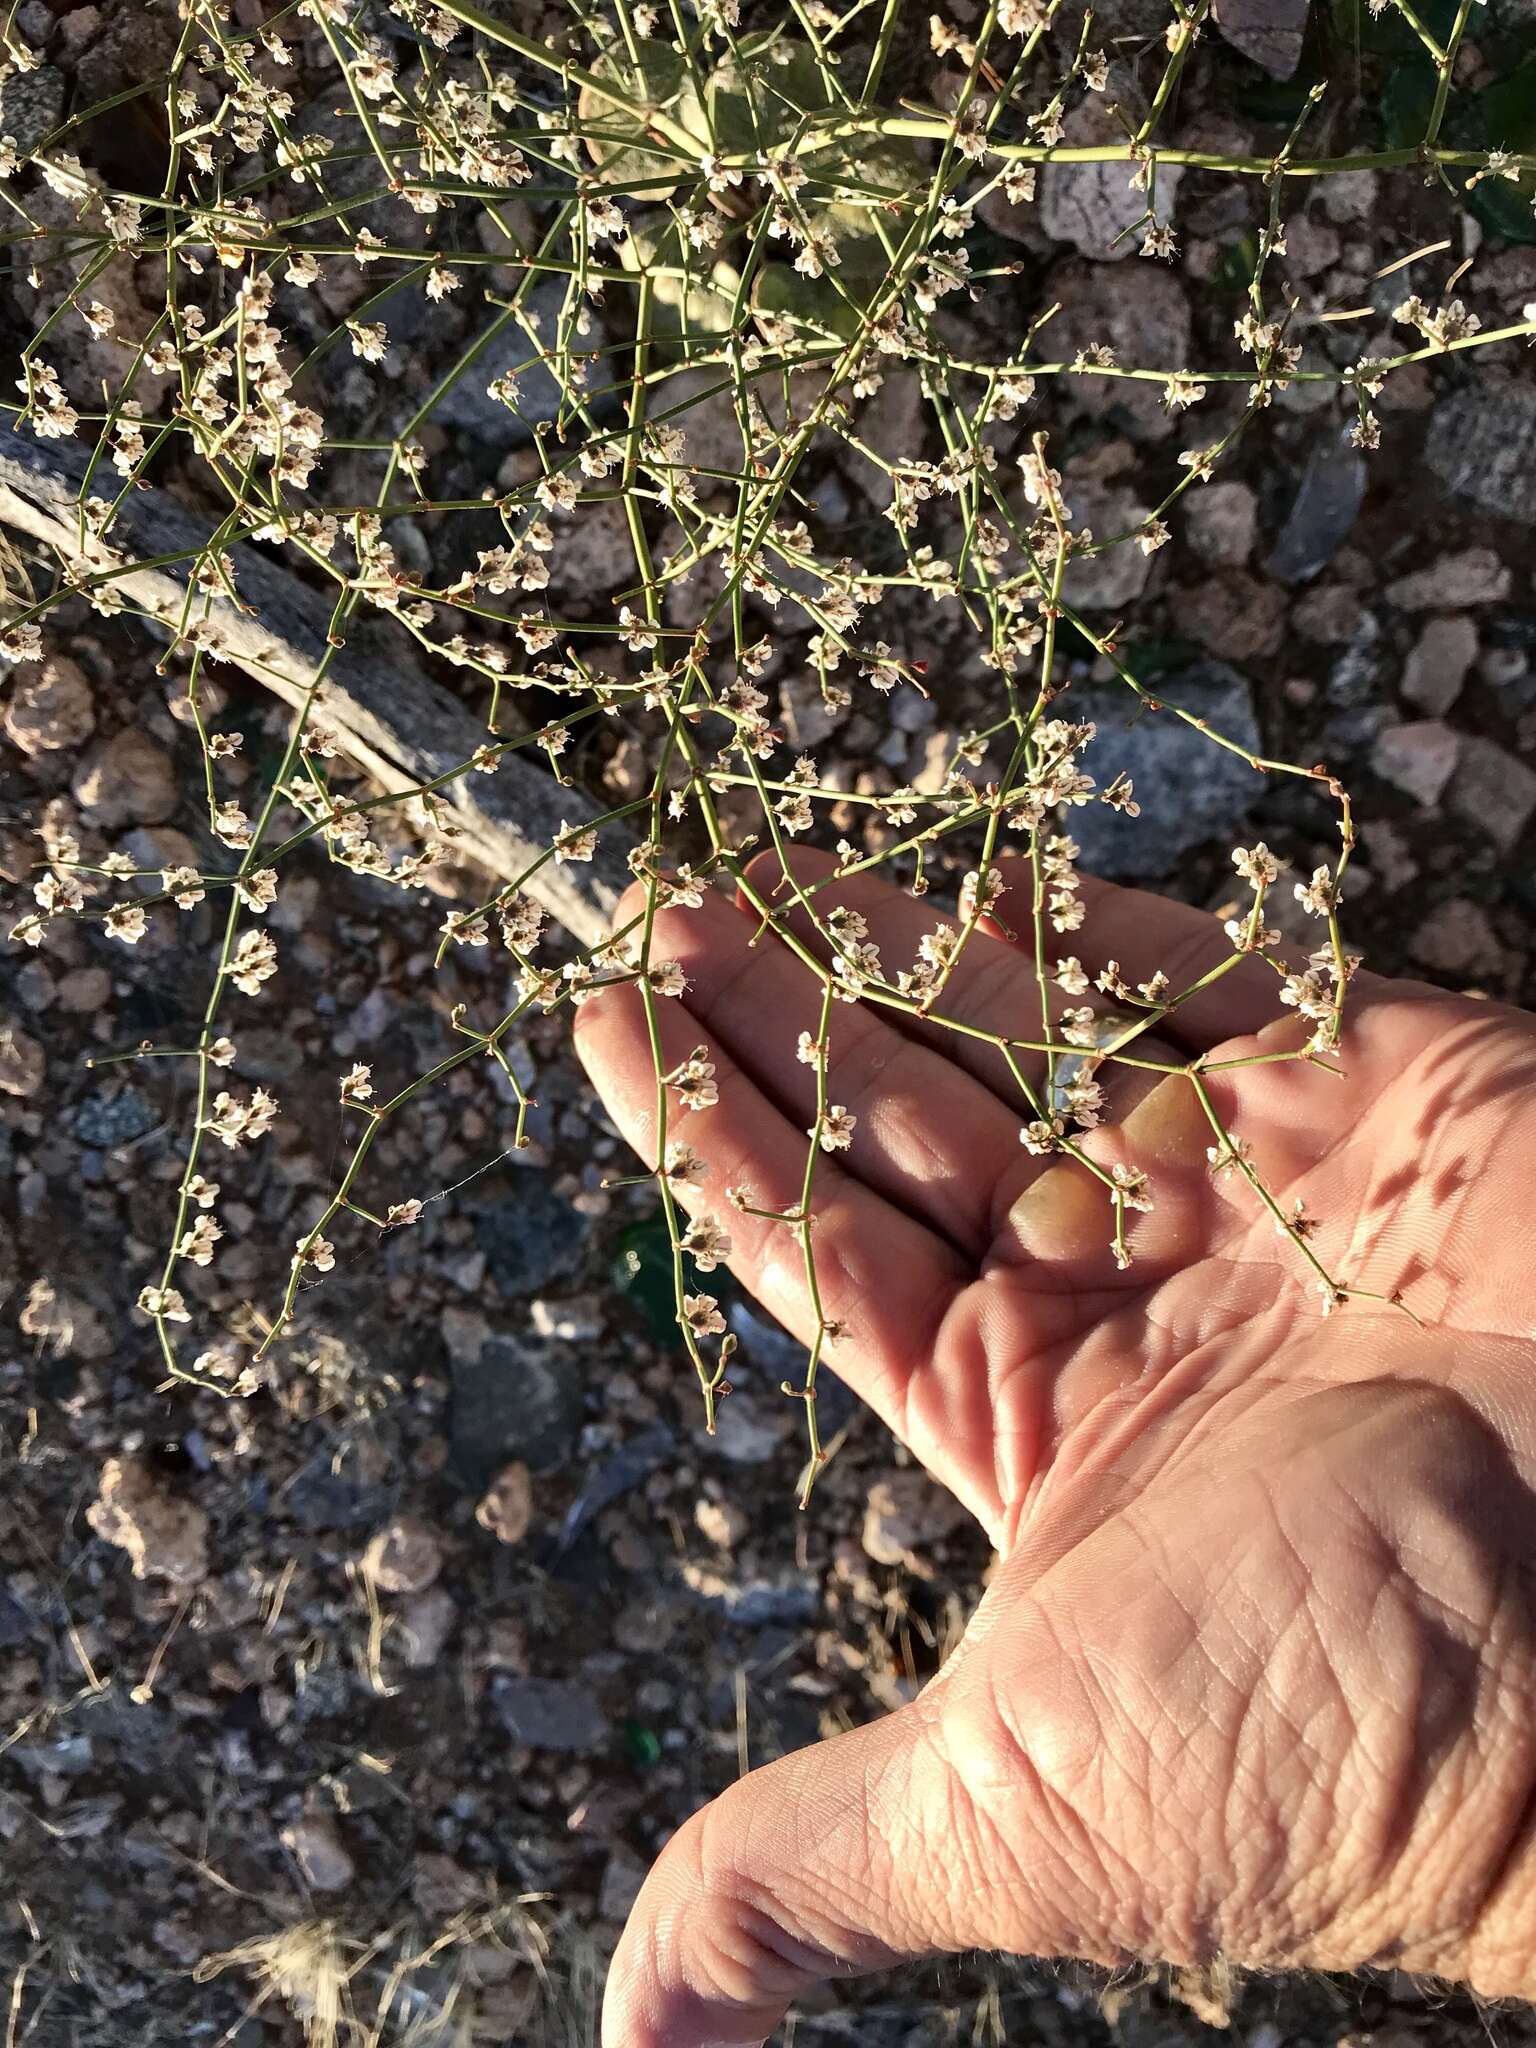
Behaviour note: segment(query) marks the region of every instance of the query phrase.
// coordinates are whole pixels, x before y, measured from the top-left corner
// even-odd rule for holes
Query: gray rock
[[[1363,457],[1338,433],[1324,433],[1315,442],[1292,505],[1267,565],[1270,574],[1283,582],[1302,582],[1318,574],[1342,545],[1354,523],[1365,493],[1366,471]]]
[[[1099,554],[1070,557],[1063,581],[1065,602],[1078,609],[1119,610],[1132,604],[1144,591],[1151,571],[1151,558],[1132,542],[1123,540]],[[1067,492],[1073,530],[1087,528],[1101,545],[1136,530],[1148,516],[1149,508],[1140,502],[1134,491],[1123,485],[1092,482],[1069,485]]]
[[[528,1294],[569,1273],[577,1263],[586,1238],[587,1222],[565,1197],[556,1193],[549,1173],[530,1168],[484,1180],[474,1201],[465,1205],[475,1224],[477,1239],[486,1256],[488,1276],[507,1294]]]
[[[352,1687],[348,1669],[337,1661],[325,1661],[314,1664],[300,1663],[295,1670],[293,1716],[301,1724],[332,1719],[346,1712],[351,1702]]]
[[[1108,343],[1119,362],[1171,373],[1183,369],[1190,360],[1191,318],[1188,298],[1177,274],[1160,265],[1138,263],[1132,291],[1121,274],[1103,265],[1074,259],[1055,268],[1046,281],[1043,305],[1058,302],[1060,310],[1041,331],[1036,347],[1043,356],[1069,361],[1093,343]],[[1096,428],[1119,426],[1141,441],[1163,441],[1176,425],[1162,401],[1162,386],[1154,382],[1086,376],[1053,379],[1050,400],[1054,416],[1065,425],[1081,417],[1092,418]]]
[[[1459,736],[1440,720],[1421,720],[1385,729],[1377,739],[1371,759],[1374,771],[1428,809],[1437,803],[1456,766]]]
[[[494,1687],[494,1702],[502,1723],[514,1740],[529,1747],[571,1753],[587,1753],[604,1747],[609,1732],[607,1719],[590,1689],[576,1683],[527,1677],[506,1677]]]
[[[590,1520],[665,1464],[673,1452],[676,1440],[668,1424],[658,1422],[622,1445],[590,1472],[579,1494],[565,1515],[557,1545],[557,1554],[565,1552]]]
[[[792,1626],[813,1620],[821,1607],[818,1586],[791,1565],[743,1579],[730,1577],[711,1566],[686,1561],[681,1568],[683,1578],[693,1596],[724,1621],[739,1627]]]
[[[1440,399],[1434,407],[1424,447],[1424,459],[1445,493],[1491,515],[1536,526],[1536,392],[1529,385],[1481,379]]]
[[[888,1566],[901,1565],[926,1577],[932,1574],[924,1555],[931,1544],[944,1539],[966,1524],[969,1518],[955,1497],[917,1468],[893,1469],[872,1485],[867,1496],[861,1539],[864,1552],[876,1562]]]
[[[14,1648],[29,1638],[34,1624],[34,1619],[28,1608],[11,1593],[4,1585],[0,1585],[0,1650]]]
[[[1503,601],[1509,594],[1512,580],[1510,570],[1490,547],[1471,547],[1440,556],[1436,561],[1391,583],[1385,592],[1389,602],[1407,611],[1450,609]]]
[[[1424,919],[1409,944],[1413,957],[1437,973],[1465,977],[1499,972],[1504,954],[1485,912],[1477,903],[1461,897],[1442,903]]]
[[[1252,552],[1256,531],[1256,500],[1250,487],[1238,481],[1215,481],[1186,495],[1183,504],[1185,531],[1192,547],[1205,561],[1224,567],[1243,566]]]
[[[43,65],[30,72],[13,74],[0,89],[0,132],[13,138],[19,155],[25,157],[32,154],[62,119],[65,97],[65,81],[62,73],[52,65]]]
[[[342,1840],[335,1822],[328,1814],[313,1814],[282,1830],[282,1840],[295,1856],[310,1887],[317,1892],[341,1891],[351,1884],[356,1874],[356,1865]]]
[[[1224,41],[1277,79],[1292,78],[1300,61],[1307,26],[1308,0],[1215,0],[1214,17]]]
[[[1147,213],[1147,194],[1131,184],[1132,165],[1124,160],[1045,166],[1040,176],[1039,220],[1044,232],[1057,241],[1069,242],[1084,256],[1099,262],[1115,262],[1138,253],[1140,237],[1132,231]],[[1091,99],[1066,118],[1063,137],[1068,145],[1081,146],[1123,141],[1123,132],[1097,100]],[[1156,211],[1159,221],[1170,221],[1182,166],[1159,166],[1156,184]]]
[[[1447,791],[1447,805],[1459,818],[1485,832],[1505,855],[1513,851],[1536,807],[1536,771],[1492,741],[1476,736],[1462,735],[1456,769]]]
[[[487,449],[500,453],[533,440],[535,430],[558,416],[562,390],[554,374],[539,361],[539,348],[515,318],[489,340],[431,415],[438,424],[470,432]],[[522,303],[547,348],[555,345],[567,282],[563,276],[551,276],[530,287]],[[488,385],[509,372],[519,372],[516,381],[516,412],[488,394]],[[572,334],[573,347],[585,352],[602,346],[603,334],[595,319],[588,335]],[[481,334],[490,335],[496,320],[488,316]]]
[[[580,500],[570,515],[557,523],[555,549],[551,557],[553,589],[584,600],[593,592],[607,593],[640,581],[626,512],[621,499]]]
[[[109,1084],[80,1105],[74,1117],[75,1135],[82,1144],[104,1150],[133,1142],[155,1127],[160,1120],[159,1113],[144,1091],[131,1083],[116,1087]]]
[[[351,1531],[374,1526],[388,1511],[392,1499],[390,1488],[369,1476],[362,1468],[362,1462],[352,1446],[344,1446],[335,1452],[323,1448],[295,1474],[282,1496],[296,1524],[309,1531]]]
[[[80,665],[65,655],[50,654],[40,666],[27,665],[15,677],[3,714],[3,731],[22,753],[32,756],[78,748],[89,738],[95,727],[95,711],[90,684]]]
[[[129,725],[107,741],[97,739],[81,761],[72,781],[72,793],[92,824],[109,829],[127,825],[160,824],[172,815],[179,795],[174,762],[169,752],[140,727]]]
[[[1455,702],[1478,651],[1478,634],[1471,619],[1461,614],[1432,618],[1426,623],[1404,665],[1401,688],[1403,697],[1426,713],[1441,717]]]
[[[454,1358],[449,1461],[464,1486],[481,1493],[503,1466],[516,1458],[538,1473],[562,1467],[572,1455],[582,1420],[585,1377],[584,1353],[578,1348],[537,1343],[521,1337],[501,1336],[487,1340],[477,1353]]]
[[[1062,702],[1061,715],[1097,723],[1098,734],[1088,751],[1088,767],[1103,788],[1122,770],[1132,777],[1142,816],[1132,820],[1097,803],[1072,811],[1068,829],[1082,849],[1083,866],[1106,875],[1143,879],[1166,875],[1185,852],[1213,837],[1235,842],[1245,818],[1266,789],[1264,781],[1240,759],[1165,710],[1134,717],[1137,702],[1123,685],[1074,688]],[[1205,660],[1156,683],[1157,698],[1207,720],[1223,736],[1257,752],[1261,742],[1248,682],[1227,664]]]

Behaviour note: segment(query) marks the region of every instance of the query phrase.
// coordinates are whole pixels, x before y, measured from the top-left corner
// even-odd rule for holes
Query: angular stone
[[[1102,789],[1122,770],[1132,777],[1142,816],[1133,820],[1096,803],[1072,811],[1069,830],[1082,849],[1082,866],[1116,878],[1146,879],[1167,875],[1186,851],[1213,838],[1235,844],[1248,815],[1265,790],[1265,780],[1236,755],[1213,742],[1167,710],[1137,714],[1137,701],[1122,684],[1076,687],[1061,702],[1060,715],[1096,722],[1099,731],[1088,751],[1088,766]],[[1157,681],[1154,695],[1168,704],[1184,707],[1245,749],[1260,750],[1261,740],[1247,679],[1226,664],[1205,660]]]
[[[817,1585],[790,1566],[741,1578],[732,1577],[711,1566],[687,1560],[680,1568],[683,1581],[694,1596],[725,1621],[739,1627],[789,1626],[813,1620],[821,1605]]]
[[[71,790],[91,823],[104,828],[161,823],[173,813],[178,795],[173,761],[165,748],[140,728],[131,725],[92,748],[75,775]]]
[[[1047,164],[1040,173],[1039,218],[1042,228],[1054,241],[1071,243],[1083,256],[1098,262],[1117,262],[1138,252],[1139,236],[1132,231],[1147,213],[1147,194],[1131,184],[1133,166],[1123,158],[1101,162]],[[1124,133],[1097,100],[1091,99],[1065,118],[1062,138],[1069,147],[1124,142]],[[1182,166],[1159,166],[1156,186],[1157,214],[1160,221],[1170,221]]]
[[[1458,734],[1438,720],[1423,720],[1386,728],[1377,738],[1372,755],[1372,770],[1426,808],[1436,805],[1457,764]]]
[[[486,1255],[488,1276],[507,1294],[528,1294],[569,1272],[578,1260],[587,1234],[586,1221],[564,1196],[556,1192],[550,1174],[529,1168],[503,1175],[487,1176],[466,1208],[473,1219],[479,1243]]]
[[[1214,481],[1187,494],[1183,502],[1185,536],[1201,559],[1220,566],[1243,566],[1252,552],[1256,533],[1256,499],[1250,487],[1238,481]]]
[[[449,1461],[462,1484],[480,1495],[504,1465],[518,1459],[536,1473],[558,1468],[571,1457],[582,1421],[587,1368],[581,1348],[541,1344],[519,1336],[489,1338],[475,1353],[454,1358]]]
[[[178,1586],[195,1586],[208,1575],[208,1517],[200,1507],[171,1493],[148,1467],[133,1459],[110,1458],[102,1467],[98,1498],[85,1510],[88,1524],[104,1541],[129,1553],[134,1578],[163,1578]]]
[[[1236,662],[1245,662],[1277,651],[1284,635],[1286,595],[1275,583],[1244,570],[1231,570],[1209,577],[1193,588],[1182,593],[1177,615],[1182,628],[1214,655]]]
[[[342,1890],[351,1884],[356,1874],[355,1862],[342,1841],[335,1823],[329,1816],[317,1814],[302,1819],[282,1831],[282,1839],[296,1857],[307,1881],[314,1891],[328,1893]]]
[[[966,1513],[954,1496],[916,1468],[893,1469],[869,1488],[862,1531],[862,1549],[876,1562],[887,1566],[902,1565],[925,1576],[932,1570],[924,1555],[932,1544],[952,1534],[968,1520]]]
[[[607,1742],[610,1724],[589,1688],[574,1682],[515,1676],[502,1678],[494,1687],[493,1699],[500,1719],[514,1740],[527,1746],[569,1753],[587,1753],[601,1748]]]
[[[13,73],[0,88],[0,132],[11,137],[19,157],[26,157],[32,154],[62,119],[66,95],[66,83],[63,73],[53,65],[41,65],[31,71]]]
[[[1308,0],[1217,0],[1212,12],[1222,39],[1276,79],[1292,78],[1300,61],[1307,27]]]
[[[1536,389],[1525,383],[1479,377],[1436,401],[1424,446],[1424,460],[1446,493],[1495,517],[1536,525]]]
[[[90,685],[80,665],[68,657],[54,654],[35,666],[24,666],[16,672],[3,713],[3,732],[22,753],[34,757],[83,745],[95,728],[95,712]]]
[[[80,1105],[74,1116],[74,1132],[81,1144],[102,1150],[107,1150],[133,1142],[153,1129],[161,1119],[158,1111],[145,1091],[131,1083],[114,1087],[109,1083]]]
[[[1413,936],[1411,950],[1414,958],[1435,972],[1455,978],[1498,973],[1503,963],[1503,953],[1483,908],[1471,900],[1456,898],[1441,904],[1424,919]]]
[[[1063,581],[1063,595],[1069,605],[1082,610],[1118,610],[1133,603],[1145,590],[1153,561],[1132,541],[1123,541],[1099,554],[1070,557]],[[1068,486],[1067,494],[1073,530],[1087,528],[1101,544],[1129,532],[1144,522],[1149,510],[1132,491],[1121,485],[1094,482]]]
[[[561,404],[560,386],[554,374],[539,361],[539,348],[553,349],[559,330],[559,317],[566,295],[567,279],[553,275],[530,286],[521,303],[534,322],[541,341],[536,344],[515,318],[493,335],[433,411],[433,422],[468,433],[489,454],[531,442],[537,428],[555,419]],[[489,394],[489,384],[514,371],[516,412]],[[595,317],[590,333],[572,335],[573,346],[584,352],[600,348],[604,336]],[[495,318],[488,318],[481,333],[491,334]]]
[[[443,1557],[441,1540],[436,1531],[419,1517],[400,1514],[376,1533],[364,1552],[363,1567],[379,1590],[390,1594],[423,1592],[434,1583],[442,1568]]]
[[[1410,703],[1435,716],[1443,715],[1458,698],[1467,673],[1476,658],[1479,644],[1476,626],[1463,614],[1432,618],[1424,626],[1404,665],[1400,692]]]
[[[1502,601],[1510,594],[1511,573],[1491,548],[1473,547],[1439,557],[1435,562],[1394,581],[1386,590],[1387,599],[1402,610],[1449,610]]]
[[[1447,807],[1461,819],[1485,832],[1504,854],[1512,853],[1536,807],[1536,771],[1495,743],[1477,736],[1463,735],[1454,776],[1447,789]]]
[[[1366,473],[1363,457],[1340,434],[1330,433],[1316,439],[1280,534],[1266,564],[1270,574],[1284,582],[1302,582],[1318,574],[1334,556],[1352,528],[1364,496]]]
[[[1042,356],[1069,361],[1093,343],[1108,343],[1120,363],[1175,371],[1188,365],[1191,346],[1191,313],[1185,289],[1178,276],[1160,265],[1140,264],[1135,274],[1135,290],[1126,290],[1124,276],[1107,266],[1074,259],[1054,268],[1045,282],[1043,304],[1059,303],[1060,309],[1041,331],[1035,347]],[[1085,376],[1053,379],[1050,404],[1063,425],[1086,415],[1098,429],[1115,425],[1142,441],[1164,441],[1174,430],[1174,422],[1162,401],[1162,385],[1153,382]]]

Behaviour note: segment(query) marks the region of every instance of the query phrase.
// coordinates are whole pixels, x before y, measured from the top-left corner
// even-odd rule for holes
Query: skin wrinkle
[[[1089,1903],[1105,1895],[1113,1873],[1100,1861],[1096,1893],[1091,1866],[1098,1852],[1098,1841],[1073,1803],[1043,1776],[1024,1732],[1012,1725],[1009,1707],[983,1683],[958,1702],[946,1723],[947,1752],[974,1811],[1000,1845],[1028,1837],[1037,1845],[1035,1867],[1022,1870],[1026,1890],[1036,1902],[1042,1928],[1062,1930],[1051,1946],[1109,1961],[1121,1960],[1127,1951],[1110,1952],[1112,1942]],[[1007,1785],[1007,1810],[996,1810],[992,1792],[1000,1782]],[[1015,1808],[1029,1815],[1030,1827],[1020,1826]],[[1075,1914],[1072,1907],[1074,1893],[1083,1901]]]

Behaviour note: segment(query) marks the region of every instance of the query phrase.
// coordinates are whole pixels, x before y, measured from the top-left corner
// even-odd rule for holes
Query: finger
[[[1033,953],[984,921],[975,929],[948,980],[933,1019],[905,1011],[892,1012],[900,1029],[979,1079],[1017,1118],[1034,1117],[1045,1104],[1047,1059],[1041,1054],[1016,1049],[1013,1060],[1035,1098],[1031,1104],[1021,1094],[1012,1069],[1000,1050],[971,1031],[1036,1041],[1047,1035],[1059,1043],[1064,1013],[1085,1008],[1107,1017],[1112,1007],[1094,991],[1070,992],[1048,983],[1043,998]],[[835,858],[812,848],[794,854],[791,875],[823,916],[838,903],[859,914],[880,951],[886,981],[917,960],[920,943],[941,924],[957,925],[958,918],[867,873],[837,878]],[[1116,1091],[1111,1113],[1121,1117],[1156,1082],[1156,1074],[1137,1079],[1138,1070],[1110,1065],[1100,1077]],[[748,880],[763,899],[785,909],[792,900],[781,885],[782,870],[773,856],[760,856],[747,869]],[[1180,1064],[1179,1053],[1149,1032],[1137,1035],[1124,1049],[1134,1058]],[[791,910],[786,922],[802,942],[825,954],[825,945],[805,912]],[[1070,1071],[1058,1060],[1058,1083],[1070,1078]],[[956,1019],[969,1029],[959,1031],[945,1019]]]
[[[848,1170],[979,1262],[991,1240],[994,1189],[1000,1177],[1015,1170],[1021,1157],[1019,1117],[950,1059],[897,1029],[885,1014],[868,1003],[832,1005],[828,1032],[827,1096],[858,1119]],[[699,910],[664,910],[656,919],[651,958],[677,959],[688,979],[686,1006],[796,1126],[804,1130],[815,1119],[818,1069],[796,1050],[801,1033],[816,1041],[823,1016],[823,983],[774,932],[762,933],[756,917],[711,894]]]
[[[973,1270],[947,1242],[881,1198],[831,1158],[818,1155],[813,1192],[813,1246],[822,1313],[840,1328],[828,1362],[987,1526],[1000,1516],[994,1440],[999,1427],[986,1367],[972,1341],[947,1337],[944,1328]],[[707,1165],[703,1185],[674,1184],[690,1214],[711,1213],[730,1233],[730,1269],[770,1312],[808,1346],[817,1332],[798,1233],[782,1222],[734,1211],[724,1201],[726,1185],[746,1186],[757,1208],[789,1210],[799,1203],[808,1145],[804,1132],[793,1126],[678,1002],[659,1004],[663,1062],[676,1063],[701,1044],[715,1065],[720,1101],[700,1113],[669,1112],[669,1136],[687,1141]],[[620,1131],[649,1167],[656,1149],[655,1077],[642,999],[632,983],[602,990],[578,1009],[575,1036],[579,1055]]]
[[[1284,1013],[1279,1002],[1279,980],[1274,970],[1255,955],[1238,956],[1218,916],[1150,892],[1083,876],[1078,892],[1086,913],[1082,926],[1066,934],[1048,933],[1051,959],[1074,955],[1092,979],[1114,966],[1132,987],[1149,982],[1159,973],[1167,976],[1170,997],[1186,996],[1160,1019],[1160,1032],[1192,1051],[1205,1051],[1231,1037],[1250,1035]],[[1032,872],[1024,861],[1011,857],[1000,863],[1009,892],[1014,898],[1032,888]],[[1212,985],[1188,996],[1184,992],[1230,961]]]
[[[970,1803],[933,1737],[934,1716],[921,1701],[875,1724],[800,1751],[752,1773],[694,1816],[672,1837],[646,1881],[615,1953],[603,2005],[602,2048],[758,2048],[777,2027],[791,2003],[816,1982],[887,1967],[907,1957],[996,1944],[978,1888],[955,1882],[958,1873],[980,1867],[969,1855]]]

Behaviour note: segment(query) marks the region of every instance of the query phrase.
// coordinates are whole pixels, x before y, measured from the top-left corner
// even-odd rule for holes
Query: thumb
[[[975,1882],[982,1835],[960,1776],[946,1759],[935,1705],[925,1698],[875,1724],[810,1747],[750,1774],[691,1818],[671,1839],[644,1884],[612,1962],[603,2011],[602,2048],[757,2048],[777,2026],[795,1996],[815,1981],[874,1970],[914,1956],[996,1944],[999,1932],[979,1924],[990,1887]]]

